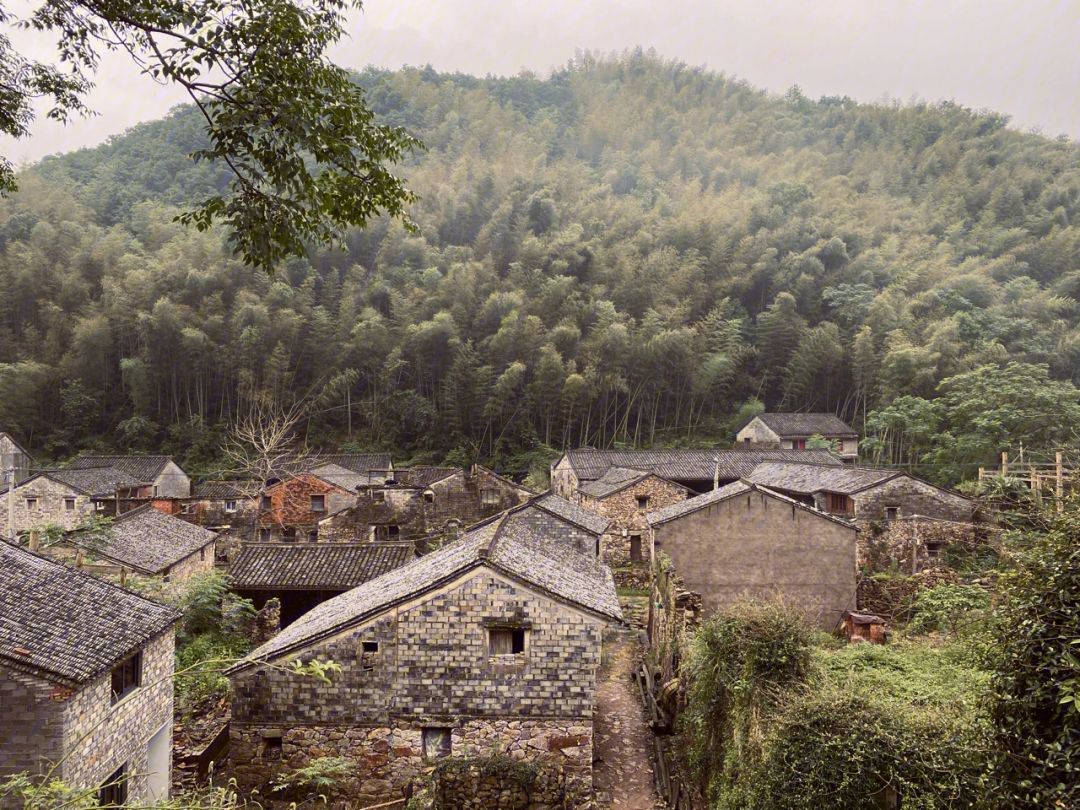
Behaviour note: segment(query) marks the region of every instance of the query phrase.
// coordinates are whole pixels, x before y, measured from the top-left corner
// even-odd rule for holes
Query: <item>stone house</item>
[[[263,487],[257,482],[241,480],[206,481],[195,486],[193,495],[181,503],[178,517],[186,521],[208,529],[221,530],[245,526],[254,527]]]
[[[387,479],[393,477],[395,472],[390,453],[363,453],[359,454],[322,454],[309,456],[299,460],[297,466],[298,471],[334,480],[350,491],[355,491],[358,486],[368,486],[380,484]]]
[[[0,432],[0,484],[18,483],[31,475],[32,458],[7,432]]]
[[[211,571],[214,567],[216,534],[164,513],[147,504],[113,519],[109,540],[99,547],[88,548],[69,540],[61,543],[54,553],[69,557],[76,553],[97,563],[96,569],[103,573],[121,573],[144,577],[159,577],[168,582],[182,582],[193,576]]]
[[[621,468],[647,471],[697,493],[702,493],[738,480],[764,461],[800,461],[839,466],[844,462],[825,449],[801,450],[763,448],[755,445],[727,450],[674,449],[670,450],[599,450],[584,448],[567,451],[551,467],[551,490],[564,498],[574,498],[577,490],[586,482],[599,480],[610,468]]]
[[[381,483],[359,488],[355,504],[322,520],[319,526],[319,540],[357,542],[382,540],[414,542],[421,553],[433,541],[506,510],[522,505],[536,494],[478,464],[466,470],[459,468],[418,467],[393,471],[393,477]]]
[[[171,765],[174,650],[173,627],[180,615],[174,610],[59,563],[0,541],[0,705],[0,779],[23,771],[39,777],[55,776],[76,787],[99,791],[101,799],[118,803],[147,804],[168,795]]]
[[[271,776],[305,766],[315,756],[342,756],[356,763],[356,769],[342,790],[361,806],[402,799],[433,761],[443,757],[489,756],[495,748],[516,759],[534,761],[559,791],[533,794],[531,808],[586,806],[591,796],[593,749],[593,702],[604,626],[622,619],[611,575],[594,553],[595,536],[555,516],[562,504],[533,502],[485,521],[463,533],[459,540],[318,606],[250,655],[250,660],[232,668],[231,773],[243,788],[262,787]],[[342,668],[326,682],[293,674],[285,668],[292,660],[332,660]],[[578,509],[564,500],[568,513]]]
[[[688,591],[698,592],[706,615],[741,598],[768,598],[777,594],[801,607],[812,621],[831,630],[844,610],[855,606],[856,584],[857,529],[851,524],[756,484],[741,480],[720,489],[658,510],[647,517],[652,531],[652,559],[658,561],[660,553],[666,555]]]
[[[121,472],[130,479],[144,483],[148,489],[142,496],[147,497],[174,498],[188,498],[191,494],[191,480],[170,456],[104,456],[82,455],[69,462],[66,469],[77,470],[85,470],[97,468],[110,468]]]
[[[647,514],[663,507],[684,501],[695,493],[685,487],[662,478],[651,472],[616,467],[610,469],[599,479],[583,483],[577,490],[575,500],[580,506],[612,520],[601,539],[601,555],[605,563],[613,567],[647,563],[649,530]]]
[[[329,515],[356,503],[356,492],[347,490],[343,486],[313,474],[304,473],[272,484],[262,492],[258,515],[259,540],[263,542],[273,541],[278,542],[317,541],[319,521]]]
[[[850,519],[864,527],[868,524],[918,516],[963,523],[971,522],[975,518],[977,506],[973,500],[954,492],[948,491],[900,471],[847,467],[823,467],[813,464],[779,463],[762,463],[747,476],[747,480],[775,491],[781,492],[825,512]]]
[[[251,600],[257,609],[262,609],[270,599],[277,598],[280,603],[280,626],[286,627],[318,605],[403,565],[416,558],[415,546],[411,543],[380,542],[359,544],[341,543],[292,544],[278,543],[244,543],[232,563],[229,573],[230,586],[238,595]]]
[[[809,413],[764,413],[756,416],[736,434],[736,443],[771,446],[783,449],[806,450],[806,442],[815,435],[836,443],[836,452],[845,462],[854,463],[858,456],[858,434],[846,423],[833,414]]]
[[[86,469],[67,469],[43,471],[35,474],[16,485],[13,492],[4,491],[0,496],[0,525],[7,525],[10,504],[16,534],[22,534],[34,528],[54,524],[66,530],[74,529],[83,520],[94,515],[107,516],[114,512],[113,506],[119,497],[135,497],[144,486],[142,482],[115,468],[103,467]]]

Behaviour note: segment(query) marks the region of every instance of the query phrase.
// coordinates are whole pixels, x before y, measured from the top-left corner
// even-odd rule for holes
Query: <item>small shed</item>
[[[841,629],[851,644],[866,641],[877,644],[885,644],[888,640],[885,625],[885,620],[876,615],[858,613],[846,610],[841,616]]]

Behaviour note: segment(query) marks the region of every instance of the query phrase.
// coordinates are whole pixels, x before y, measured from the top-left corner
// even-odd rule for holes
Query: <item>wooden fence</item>
[[[661,689],[657,676],[658,672],[646,661],[634,674],[654,733],[655,763],[654,776],[658,795],[666,801],[671,810],[704,810],[705,805],[697,790],[687,778],[679,764],[678,757],[671,735],[674,729],[674,716],[662,706],[657,696]]]

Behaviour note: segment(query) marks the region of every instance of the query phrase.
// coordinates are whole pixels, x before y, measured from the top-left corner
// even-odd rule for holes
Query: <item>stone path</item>
[[[638,630],[612,630],[605,633],[602,664],[598,677],[594,726],[594,781],[597,808],[616,810],[660,810],[667,806],[655,795],[652,757],[653,752],[653,734],[647,723],[637,686],[632,677],[632,672],[642,653]]]

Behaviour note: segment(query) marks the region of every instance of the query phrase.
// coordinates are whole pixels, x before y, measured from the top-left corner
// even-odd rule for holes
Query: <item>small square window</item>
[[[105,511],[106,507],[105,502],[101,501],[96,501],[95,504],[95,509],[100,512]]]
[[[387,533],[388,539],[397,539],[400,535],[400,527],[396,525],[389,525],[387,528]]]
[[[899,515],[899,507],[894,506],[890,506],[885,508],[885,516],[887,521],[894,521],[898,519]]]
[[[481,489],[481,503],[485,505],[498,505],[500,502],[500,494],[498,489]]]
[[[269,542],[271,539],[271,530],[267,528],[260,529],[259,538],[261,542]]]
[[[373,501],[378,502],[384,502],[386,499],[385,492],[381,490],[376,490],[372,492]]]
[[[839,452],[843,452],[844,450],[844,441],[842,440],[837,440],[837,451]]]
[[[171,578],[171,567],[166,567],[163,571],[163,582],[170,582]]]
[[[321,512],[325,511],[325,495],[321,494],[314,494],[310,496],[310,511],[317,512]]]
[[[76,502],[74,498],[64,498],[64,507],[65,511],[69,512],[73,512],[75,509]]]
[[[26,510],[33,510],[37,509],[38,503],[38,498],[26,498]]]
[[[649,502],[649,496],[637,496],[637,508],[643,510],[648,508]]]
[[[138,688],[141,684],[141,651],[113,669],[111,673],[111,682],[112,704],[116,703],[128,694]]]
[[[489,628],[489,655],[510,655],[523,654],[525,650],[525,641],[526,633],[525,629],[515,628]]]
[[[434,492],[429,490],[430,491],[425,491],[423,495],[423,499],[425,503],[434,503],[435,497]]]
[[[282,538],[284,542],[295,542],[297,538],[297,533],[295,527],[288,527],[283,530]]]
[[[225,512],[230,513],[237,511],[237,502],[234,500],[230,500],[225,502]]]
[[[273,508],[272,496],[268,495],[264,495],[262,498],[262,510],[269,510]]]
[[[360,653],[361,661],[361,667],[363,671],[369,672],[374,670],[377,662],[379,650],[379,643],[374,641],[362,641]]]
[[[451,729],[444,727],[429,727],[422,729],[422,741],[423,757],[427,759],[437,759],[450,757],[452,746]]]

